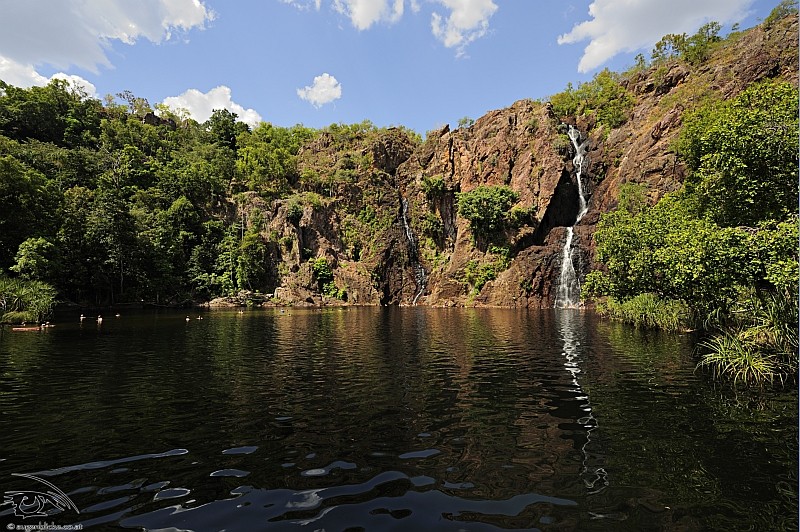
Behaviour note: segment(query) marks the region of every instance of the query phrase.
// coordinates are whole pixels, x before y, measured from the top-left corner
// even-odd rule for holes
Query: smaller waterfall
[[[412,301],[412,305],[416,305],[417,300],[423,293],[427,283],[427,274],[424,268],[420,263],[418,257],[418,244],[408,222],[408,200],[401,197],[402,214],[402,218],[404,229],[409,245],[409,258],[412,264],[414,271],[415,282],[417,291]]]
[[[572,246],[574,234],[574,227],[584,216],[588,210],[588,206],[585,196],[582,181],[582,173],[586,150],[586,141],[580,144],[580,132],[570,124],[568,134],[576,153],[573,160],[578,188],[579,209],[573,226],[568,228],[562,255],[562,262],[557,293],[555,301],[555,308],[577,308],[580,303],[580,285],[577,273],[572,258]]]

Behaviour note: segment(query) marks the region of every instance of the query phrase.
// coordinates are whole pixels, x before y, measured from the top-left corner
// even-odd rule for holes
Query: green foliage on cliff
[[[471,295],[476,295],[480,292],[487,282],[494,280],[503,271],[508,268],[510,261],[510,250],[506,247],[490,246],[485,261],[472,260],[468,261],[463,271],[461,278],[467,284],[472,287]]]
[[[652,52],[652,57],[655,62],[662,62],[674,57],[678,57],[692,64],[699,64],[705,61],[713,49],[714,44],[722,41],[718,34],[722,26],[716,22],[710,22],[700,27],[699,31],[690,37],[685,34],[668,34],[657,42]]]
[[[475,235],[488,236],[503,228],[507,222],[510,209],[520,196],[508,186],[489,186],[481,185],[469,192],[457,194],[458,214],[469,220],[471,229]]]
[[[693,170],[686,183],[687,191],[696,201],[700,214],[720,224],[732,226],[745,225],[752,226],[763,220],[783,220],[789,214],[797,211],[797,183],[798,89],[787,82],[766,81],[750,87],[736,98],[704,108],[686,118],[678,145],[679,152]]]
[[[319,292],[329,297],[340,299],[344,299],[347,293],[342,289],[337,288],[334,281],[333,271],[329,262],[325,257],[319,257],[310,261],[312,270],[313,280],[317,283]]]
[[[677,148],[691,170],[683,188],[648,207],[643,201],[642,190],[631,186],[621,192],[619,208],[602,216],[594,236],[599,261],[606,267],[604,272],[592,272],[583,287],[587,296],[601,299],[603,309],[614,316],[651,325],[664,326],[655,316],[677,301],[685,310],[677,322],[679,327],[703,327],[715,335],[705,343],[706,353],[702,363],[714,372],[748,384],[780,380],[797,373],[796,323],[798,283],[798,188],[797,181],[798,89],[787,82],[767,81],[751,87],[732,100],[704,107],[686,117]],[[787,332],[786,320],[793,321],[794,337]]]
[[[634,104],[633,96],[621,85],[621,76],[605,69],[595,75],[592,81],[580,84],[577,89],[568,84],[567,89],[550,97],[550,102],[556,115],[560,117],[567,116],[577,116],[594,114],[598,123],[609,128],[615,128],[627,121],[628,113]]]

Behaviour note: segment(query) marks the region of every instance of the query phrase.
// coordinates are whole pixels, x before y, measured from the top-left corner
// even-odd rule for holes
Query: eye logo
[[[9,504],[13,506],[15,516],[24,518],[33,517],[47,517],[50,510],[55,509],[62,511],[72,509],[80,515],[80,512],[72,500],[62,491],[50,482],[36,476],[27,474],[12,473],[12,476],[28,478],[36,481],[50,488],[46,491],[28,491],[18,490],[6,491],[4,504]]]

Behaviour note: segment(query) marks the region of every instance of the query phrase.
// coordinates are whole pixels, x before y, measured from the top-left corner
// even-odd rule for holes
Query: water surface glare
[[[694,371],[691,337],[635,330],[578,310],[429,309],[416,307],[216,311],[188,321],[180,312],[129,312],[98,325],[64,312],[54,328],[34,333],[0,332],[0,490],[41,490],[44,486],[14,473],[33,475],[59,487],[81,511],[52,509],[46,523],[83,524],[85,529],[162,529],[207,531],[306,530],[797,530],[797,391],[731,398]],[[8,503],[0,506],[0,522],[28,523]]]

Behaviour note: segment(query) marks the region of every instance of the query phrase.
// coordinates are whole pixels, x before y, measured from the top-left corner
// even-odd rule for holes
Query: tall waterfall
[[[414,270],[415,282],[417,290],[411,305],[416,305],[417,300],[423,293],[427,283],[427,274],[424,268],[420,263],[418,257],[418,246],[415,236],[412,231],[408,221],[408,200],[401,197],[401,210],[404,229],[409,245],[409,258],[412,264]]]
[[[572,258],[573,249],[574,225],[578,223],[586,213],[588,209],[582,182],[582,173],[586,150],[586,141],[580,144],[580,132],[570,124],[568,131],[568,135],[575,149],[576,153],[573,159],[578,187],[579,207],[577,216],[573,226],[568,228],[562,255],[562,262],[557,293],[555,301],[555,308],[577,308],[580,303],[580,285],[577,273]]]

